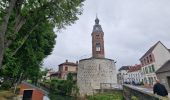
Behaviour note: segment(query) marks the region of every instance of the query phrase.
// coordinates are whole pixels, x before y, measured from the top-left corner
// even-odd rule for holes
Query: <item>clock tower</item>
[[[102,29],[100,23],[99,25],[99,20],[96,16],[95,22],[95,26],[94,24],[93,29],[91,36],[92,34],[92,57],[95,58],[105,58],[104,49],[104,33]]]

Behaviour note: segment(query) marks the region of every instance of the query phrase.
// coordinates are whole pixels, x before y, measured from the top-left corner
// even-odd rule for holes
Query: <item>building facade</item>
[[[127,74],[128,78],[127,79],[127,83],[133,84],[137,84],[135,85],[139,84],[139,85],[143,83],[144,76],[142,71],[141,68],[142,70],[142,65],[138,64],[135,65],[130,67],[128,73]]]
[[[91,95],[97,92],[98,90],[103,89],[111,89],[115,87],[116,87],[117,83],[116,71],[115,62],[114,60],[105,58],[104,45],[104,33],[102,29],[100,23],[99,25],[99,20],[97,17],[95,20],[95,25],[93,26],[93,30],[91,36],[92,34],[92,57],[90,58],[85,59],[81,59],[79,62],[78,68],[77,79],[77,84],[79,88],[80,95],[83,96],[87,95]]]
[[[118,84],[124,84],[124,83],[129,81],[128,78],[128,74],[129,68],[132,66],[122,66],[118,71],[117,78],[118,76],[117,82],[118,80]]]
[[[72,62],[68,62],[68,60],[64,61],[66,62],[60,64],[59,67],[59,68],[58,72],[56,72],[52,74],[51,73],[51,78],[54,78],[52,79],[57,78],[66,80],[67,78],[67,76],[70,72],[73,76],[73,79],[76,80],[77,80],[77,72],[78,68],[77,70],[78,64],[78,62],[74,63]]]
[[[154,84],[156,79],[157,79],[157,77],[155,73],[155,71],[157,71],[164,63],[170,59],[170,53],[168,49],[159,41],[149,49],[140,59],[140,61],[143,67],[142,66],[142,70],[144,74],[144,83],[147,84],[153,85]]]
[[[169,93],[170,91],[170,60],[169,60],[161,66],[156,72],[156,74],[161,83],[165,86]]]

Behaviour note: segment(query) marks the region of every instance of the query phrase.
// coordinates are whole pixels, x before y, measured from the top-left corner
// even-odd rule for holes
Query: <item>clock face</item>
[[[99,30],[98,26],[97,28],[96,26],[96,30]]]

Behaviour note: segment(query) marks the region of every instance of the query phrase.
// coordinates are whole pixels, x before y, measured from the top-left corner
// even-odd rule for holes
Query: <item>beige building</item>
[[[156,78],[157,80],[157,77],[155,73],[155,71],[157,71],[164,63],[170,59],[170,53],[167,47],[166,47],[159,41],[149,49],[140,59],[140,61],[143,67],[142,66],[142,70],[144,74],[144,83],[147,84],[153,85],[155,81]]]
[[[64,61],[66,62],[60,64],[59,67],[59,73],[61,74],[60,78],[63,79],[67,79],[67,77],[68,73],[72,73],[73,74],[77,73],[77,70],[78,62],[74,63],[72,62],[68,62],[68,60]]]
[[[67,78],[67,76],[70,72],[73,76],[73,79],[76,80],[77,80],[77,70],[78,62],[74,63],[72,62],[68,62],[68,60],[64,61],[66,62],[60,64],[59,67],[59,68],[58,72],[51,74],[51,79],[53,79],[57,78],[66,80]]]

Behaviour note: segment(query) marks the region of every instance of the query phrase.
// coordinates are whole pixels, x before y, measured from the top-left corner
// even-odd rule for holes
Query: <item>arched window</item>
[[[101,47],[100,49],[101,46],[100,43],[96,43],[96,51],[100,51]]]

